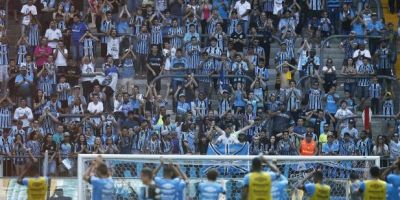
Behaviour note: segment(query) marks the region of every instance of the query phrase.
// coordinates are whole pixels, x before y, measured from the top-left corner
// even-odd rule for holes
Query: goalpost
[[[180,169],[189,177],[190,182],[186,189],[186,195],[189,199],[196,196],[196,187],[198,183],[206,179],[205,173],[210,169],[216,169],[219,173],[218,181],[222,182],[226,190],[226,199],[239,199],[244,175],[249,172],[252,159],[257,156],[227,155],[148,155],[104,154],[102,156],[107,164],[112,170],[113,178],[116,184],[117,189],[116,194],[123,198],[124,196],[139,192],[141,186],[140,175],[140,171],[145,167],[149,167],[153,169],[158,166],[160,157],[163,157],[165,165],[171,162],[179,165]],[[299,199],[301,195],[298,193],[297,186],[312,169],[317,168],[322,169],[325,178],[325,182],[331,186],[331,195],[332,199],[346,199],[349,195],[349,177],[351,173],[367,178],[369,167],[375,165],[380,166],[380,156],[265,156],[266,159],[276,164],[279,168],[281,172],[288,180],[288,192],[293,199]],[[86,170],[94,159],[99,155],[96,154],[79,154],[77,166],[78,174],[78,200],[87,200],[90,196],[91,187],[83,181],[83,176]],[[161,171],[158,175],[161,176],[162,170]]]

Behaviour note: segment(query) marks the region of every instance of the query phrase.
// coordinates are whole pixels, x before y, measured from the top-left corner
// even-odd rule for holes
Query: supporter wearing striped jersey
[[[188,66],[189,72],[193,73],[197,71],[196,70],[200,62],[200,57],[201,47],[200,47],[198,38],[195,37],[197,36],[192,36],[189,43],[186,44],[185,48],[186,54],[188,58]],[[187,32],[186,34],[188,34]]]
[[[222,22],[222,18],[219,15],[218,10],[213,8],[211,18],[210,16],[207,20],[207,34],[211,35],[212,34],[216,32],[216,27],[218,23]]]
[[[172,47],[177,49],[182,47],[183,43],[182,42],[183,35],[183,31],[181,27],[179,26],[178,21],[176,18],[172,20],[172,26],[168,31],[168,36],[170,39],[170,43]]]
[[[108,12],[105,14],[106,18],[101,24],[100,30],[105,36],[104,35],[101,39],[101,54],[103,57],[107,55],[107,43],[111,34],[111,29],[112,31],[115,27],[115,23],[112,19],[112,15],[111,12]]]
[[[220,60],[222,53],[222,49],[217,46],[217,39],[215,37],[211,37],[210,39],[210,43],[211,45],[205,48],[204,51],[208,53],[208,57],[209,55],[212,59],[214,63],[218,62]]]
[[[307,176],[306,177],[302,182],[299,187],[299,189],[303,190],[310,199],[311,200],[329,200],[330,198],[330,194],[331,190],[330,186],[323,183],[323,175],[322,171],[316,170],[315,170]],[[315,183],[304,183],[309,179],[313,176],[314,182]]]
[[[218,176],[218,172],[214,169],[212,169],[207,172],[207,181],[203,182],[201,182],[198,186],[199,200],[218,200],[221,194],[225,192],[223,187],[220,183],[216,182]]]
[[[308,109],[311,110],[317,110],[322,108],[322,100],[323,94],[322,90],[319,89],[319,84],[318,82],[314,82],[312,86],[312,88],[310,88],[307,95],[308,95]]]
[[[21,36],[17,42],[17,55],[18,53],[17,60],[17,65],[20,65],[22,63],[26,63],[26,55],[27,55],[29,50],[28,48],[29,46],[28,41],[26,36]]]
[[[245,176],[243,182],[242,195],[242,199],[245,200],[247,199],[250,200],[260,199],[265,200],[272,200],[272,187],[273,181],[280,177],[280,173],[278,168],[273,164],[269,162],[263,157],[257,157],[252,160],[252,168],[250,173]],[[270,172],[263,172],[263,163],[272,171]]]
[[[178,165],[173,164],[172,162],[166,165],[165,166],[162,158],[161,156],[160,161],[160,165],[153,171],[153,175],[156,187],[160,190],[160,200],[183,200],[185,199],[184,190],[186,186],[188,179],[185,173],[182,173]],[[161,168],[163,168],[163,176],[162,178],[157,176],[158,173]]]
[[[240,19],[238,14],[236,10],[235,9],[230,12],[229,20],[228,33],[230,35],[234,33],[232,32],[234,32],[237,25],[237,24],[241,23],[241,19]]]
[[[368,88],[369,92],[369,96],[371,103],[371,109],[373,114],[375,115],[379,113],[380,101],[382,97],[383,92],[383,88],[379,82],[378,84],[378,79],[376,75],[374,75]]]
[[[12,116],[14,103],[10,98],[8,94],[8,92],[3,96],[5,97],[0,98],[0,129],[9,128],[11,128],[12,124]]]
[[[82,48],[83,46],[83,57],[88,57],[89,59],[93,59],[95,54],[96,46],[96,42],[98,42],[100,41],[97,37],[93,36],[93,35],[89,30],[80,38],[79,43],[80,41]]]
[[[222,51],[226,50],[226,45],[225,47],[226,41],[226,36],[225,32],[223,32],[222,24],[221,22],[217,22],[215,26],[215,31],[211,33],[212,37],[216,38],[217,40],[217,47],[219,47]]]
[[[384,100],[382,104],[382,114],[387,116],[391,116],[394,115],[394,101],[392,97],[391,92],[386,92],[386,94],[384,96]]]
[[[57,87],[58,97],[61,103],[61,108],[67,108],[68,106],[68,100],[70,93],[71,87],[69,83],[67,81],[66,83],[66,78],[63,74],[61,77],[60,75],[59,84],[58,82]]]
[[[151,35],[150,44],[154,44],[159,45],[160,48],[163,43],[163,31],[162,33],[163,26],[160,22],[160,20],[156,17],[156,14],[155,14],[151,16],[150,21],[152,22],[151,27]]]

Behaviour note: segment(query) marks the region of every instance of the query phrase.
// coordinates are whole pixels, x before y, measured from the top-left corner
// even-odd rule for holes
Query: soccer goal
[[[102,156],[107,164],[112,170],[113,178],[116,184],[116,188],[115,195],[120,199],[135,199],[140,192],[142,185],[140,179],[140,173],[143,168],[148,167],[153,169],[159,165],[159,159],[162,156],[165,164],[172,162],[179,165],[182,172],[186,173],[190,180],[189,184],[186,188],[186,199],[197,199],[197,186],[199,182],[204,181],[206,172],[211,169],[216,169],[219,173],[218,181],[222,183],[226,189],[226,193],[223,199],[236,200],[240,198],[243,177],[251,169],[251,161],[255,156],[214,155],[210,156],[201,155],[136,155],[108,154]],[[303,193],[296,189],[307,174],[311,172],[314,168],[322,169],[325,177],[325,182],[331,186],[331,199],[346,199],[349,195],[349,178],[350,174],[356,174],[361,178],[367,177],[369,167],[375,165],[380,166],[380,158],[377,156],[277,156],[264,156],[271,162],[275,163],[279,168],[281,172],[288,180],[287,192],[291,199],[301,199]],[[78,158],[78,194],[79,200],[83,200],[90,199],[91,191],[91,186],[83,181],[83,176],[90,163],[98,156],[95,154],[80,154]],[[162,170],[160,170],[159,176],[162,176]]]

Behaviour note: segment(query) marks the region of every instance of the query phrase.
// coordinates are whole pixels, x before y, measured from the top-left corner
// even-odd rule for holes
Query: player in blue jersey
[[[331,189],[329,185],[323,183],[323,172],[320,170],[315,170],[304,178],[299,187],[299,189],[303,190],[308,197],[312,200],[329,200],[330,198],[330,191]],[[313,177],[314,183],[304,183],[311,178],[312,177]]]
[[[393,197],[393,188],[392,184],[389,184],[384,181],[380,180],[380,168],[377,166],[372,166],[369,171],[370,172],[370,176],[371,178],[360,183],[359,191],[358,192],[363,195],[364,199],[366,200],[370,199],[383,200],[387,200],[398,199]]]
[[[386,180],[388,182],[386,183],[392,184],[393,188],[393,198],[396,199],[400,199],[400,156],[393,164],[382,173],[382,180]],[[392,171],[393,173],[390,174],[388,173]]]
[[[205,182],[200,183],[198,187],[199,196],[199,200],[218,200],[220,195],[221,194],[225,192],[223,187],[220,183],[216,182],[218,176],[218,172],[216,170],[212,169],[207,172],[207,181]]]
[[[140,188],[139,200],[155,200],[160,198],[158,189],[156,187],[153,178],[153,171],[149,168],[143,168],[141,172],[141,180],[143,185],[144,186]]]
[[[278,168],[273,164],[268,162],[264,157],[260,156],[253,159],[252,162],[252,171],[244,177],[243,183],[242,196],[243,200],[247,199],[251,200],[256,199],[260,199],[269,200],[273,199],[271,194],[272,189],[273,181],[277,180],[280,176],[280,172]],[[263,172],[263,164],[267,165],[272,172]]]
[[[89,183],[93,186],[92,195],[92,200],[103,200],[114,199],[114,183],[111,177],[111,174],[107,166],[103,161],[102,157],[98,156],[93,162],[92,164],[87,170],[84,175],[83,179]]]
[[[162,158],[160,158],[160,166],[156,168],[153,172],[154,179],[156,186],[160,191],[160,200],[184,200],[185,198],[184,190],[188,179],[186,175],[180,171],[179,166],[175,165],[171,162],[167,165],[166,164],[165,166]],[[163,177],[157,177],[157,174],[161,168],[162,166],[163,168]]]
[[[272,186],[271,192],[273,200],[289,200],[289,197],[287,189],[288,183],[288,181],[286,177],[282,175],[280,175],[280,177],[275,181],[273,181]]]

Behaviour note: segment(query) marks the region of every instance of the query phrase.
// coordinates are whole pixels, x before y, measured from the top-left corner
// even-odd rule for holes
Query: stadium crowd
[[[78,154],[207,154],[208,144],[242,144],[248,142],[250,154],[283,155],[370,155],[387,156],[394,159],[400,155],[399,131],[397,126],[389,126],[387,131],[374,139],[370,128],[364,128],[351,117],[371,106],[371,114],[394,116],[396,97],[392,95],[393,83],[378,76],[394,76],[393,66],[396,61],[398,32],[391,23],[385,24],[365,1],[351,1],[326,0],[326,6],[317,0],[299,1],[268,0],[264,1],[182,0],[133,1],[117,0],[90,0],[86,2],[71,0],[11,0],[8,9],[2,7],[0,19],[0,72],[1,96],[0,103],[1,153],[13,159],[6,160],[7,168],[15,165],[15,174],[20,174],[27,163],[38,160],[47,150],[50,156],[49,175],[73,174],[74,158]],[[348,35],[338,47],[325,42],[326,48],[343,48],[342,65],[336,67],[331,57],[321,61],[317,49],[321,47],[323,39],[335,34]],[[18,42],[11,41],[6,27],[14,19],[20,27]],[[159,75],[173,75],[172,79],[155,79]],[[278,40],[279,51],[275,54],[271,53]],[[338,82],[339,77],[344,77],[344,83]],[[7,9],[15,18],[7,16]],[[16,52],[9,51],[15,45]],[[343,87],[344,95],[338,92]]]

